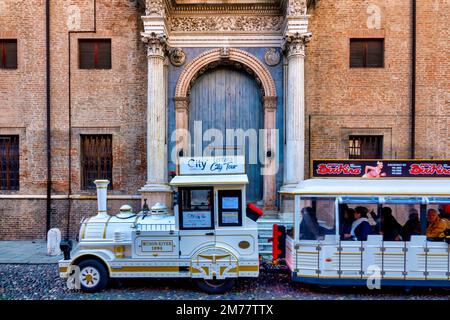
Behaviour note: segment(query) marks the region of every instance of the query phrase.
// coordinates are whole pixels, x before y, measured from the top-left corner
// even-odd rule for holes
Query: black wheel
[[[81,261],[78,266],[80,270],[79,279],[81,290],[85,292],[91,293],[98,292],[104,289],[108,283],[109,278],[108,273],[106,269],[103,264],[98,261],[93,259]]]
[[[321,290],[327,290],[331,289],[331,286],[329,285],[322,285],[318,284],[317,287]]]
[[[403,289],[405,293],[406,294],[408,295],[412,293],[413,289],[413,287],[409,286],[405,286]]]
[[[196,279],[195,281],[198,287],[203,291],[209,294],[221,294],[226,292],[231,289],[234,285],[237,279],[233,278],[228,278],[226,279],[218,280],[216,279],[212,280],[200,279]]]

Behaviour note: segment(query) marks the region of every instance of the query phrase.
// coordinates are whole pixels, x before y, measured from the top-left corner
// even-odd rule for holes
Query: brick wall
[[[71,35],[71,84],[72,164],[71,168],[72,194],[84,196],[95,196],[95,191],[80,191],[80,134],[100,134],[107,133],[113,135],[113,174],[114,188],[108,193],[119,195],[136,195],[145,182],[146,174],[146,149],[145,144],[147,67],[145,49],[140,39],[142,8],[136,7],[136,1],[121,1],[97,0],[97,33],[75,33]],[[45,22],[45,1],[39,0],[16,1],[8,0],[0,2],[0,38],[18,38],[18,70],[0,70],[0,134],[20,134],[20,191],[14,192],[1,191],[0,194],[29,196],[46,195],[47,164],[46,151]],[[89,31],[94,29],[94,0],[63,0],[51,2],[51,45],[52,165],[53,195],[68,195],[69,189],[69,31]],[[45,237],[46,199],[5,200],[0,198],[0,239],[29,239]],[[79,70],[78,65],[78,38],[112,38],[112,70]],[[72,236],[78,233],[78,223],[82,216],[95,214],[96,200],[73,201],[71,208]],[[52,200],[52,225],[65,229],[68,209],[67,200]],[[138,209],[140,201],[117,201],[110,202],[116,213],[121,204],[131,202]]]
[[[356,133],[381,134],[385,135],[384,158],[410,158],[411,140],[411,15],[410,1],[399,1],[377,0],[364,1],[344,0],[340,1],[320,0],[314,9],[310,11],[310,30],[313,36],[306,53],[306,95],[307,121],[311,120],[311,128],[307,128],[307,157],[306,170],[309,175],[309,147],[311,158],[347,158],[346,140],[342,138],[342,133]],[[416,157],[431,158],[448,158],[450,153],[448,80],[447,75],[449,70],[448,47],[449,4],[441,0],[418,1],[417,28],[417,114]],[[385,67],[380,69],[349,69],[349,38],[376,38],[385,38]],[[373,20],[374,12],[379,12],[380,20]]]

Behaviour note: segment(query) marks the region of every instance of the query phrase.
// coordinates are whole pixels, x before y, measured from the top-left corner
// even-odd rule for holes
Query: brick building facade
[[[164,146],[169,154],[174,146],[170,141],[171,132],[178,127],[183,100],[178,95],[179,81],[197,62],[199,56],[212,57],[216,48],[219,59],[237,61],[261,82],[266,125],[272,110],[276,109],[272,125],[280,131],[280,170],[271,181],[261,181],[265,199],[262,204],[273,201],[275,212],[279,207],[274,194],[267,195],[267,188],[281,189],[285,184],[287,165],[292,157],[286,154],[285,139],[293,129],[287,124],[297,103],[290,104],[292,85],[304,88],[303,138],[305,142],[302,155],[305,179],[310,176],[309,161],[318,158],[349,158],[349,138],[373,136],[382,137],[382,158],[450,158],[448,26],[450,12],[447,0],[417,0],[416,17],[416,88],[414,98],[412,89],[413,55],[412,1],[364,0],[309,0],[306,13],[306,1],[251,0],[234,2],[218,1],[207,5],[199,1],[64,0],[50,2],[50,61],[51,211],[47,210],[47,164],[46,0],[12,1],[0,1],[0,40],[17,40],[17,68],[0,68],[0,137],[19,136],[19,190],[0,190],[0,240],[45,238],[48,215],[50,227],[60,227],[64,235],[76,236],[81,217],[92,215],[96,207],[95,190],[83,188],[82,173],[82,138],[91,135],[106,135],[112,138],[112,188],[109,192],[108,209],[115,213],[126,202],[139,211],[152,163],[160,156],[148,153],[149,125],[167,121]],[[153,98],[149,96],[150,52],[156,29],[169,39],[160,47],[167,51],[162,66],[163,74],[165,121],[148,119],[148,107]],[[350,68],[350,39],[381,39],[383,43],[383,66],[378,68]],[[80,39],[111,39],[111,69],[80,69]],[[294,82],[288,80],[294,65],[289,62],[285,39],[299,31],[304,47],[304,81]],[[176,166],[165,157],[162,161],[166,176],[171,174]],[[200,71],[209,74],[216,66],[207,65]],[[277,97],[267,96],[271,82]],[[182,56],[172,55],[174,48],[181,48]],[[189,78],[192,92],[197,82]],[[231,68],[230,63],[224,63],[221,68]],[[275,97],[275,106],[269,103]]]

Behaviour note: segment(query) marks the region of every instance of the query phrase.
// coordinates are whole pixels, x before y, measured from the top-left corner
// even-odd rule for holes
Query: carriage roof
[[[231,175],[194,175],[176,176],[171,180],[170,185],[174,186],[183,187],[192,186],[190,187],[201,186],[206,186],[229,185],[245,185],[249,183],[248,178],[246,174],[235,174]]]
[[[293,190],[279,192],[285,195],[334,195],[339,196],[343,195],[356,196],[423,196],[442,196],[446,197],[450,196],[450,179],[359,179],[311,179],[300,182]]]

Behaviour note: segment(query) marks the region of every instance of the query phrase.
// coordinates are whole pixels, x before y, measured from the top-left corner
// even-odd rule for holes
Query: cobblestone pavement
[[[291,282],[287,274],[262,271],[259,279],[241,279],[235,287],[230,292],[220,296],[214,295],[209,295],[199,291],[191,281],[186,279],[130,279],[115,281],[105,291],[95,294],[87,294],[68,290],[63,279],[59,278],[56,264],[27,265],[9,264],[0,264],[0,299],[53,300],[59,299],[92,300],[138,300],[142,299],[169,300],[191,299],[196,300],[215,299],[229,300],[244,299],[280,299],[285,300],[289,299],[304,300],[340,300],[373,299],[387,300],[400,299],[449,300],[449,292],[439,289],[416,288],[408,295],[400,288],[386,288],[376,291],[371,291],[366,288],[345,288],[321,289],[317,287]]]

